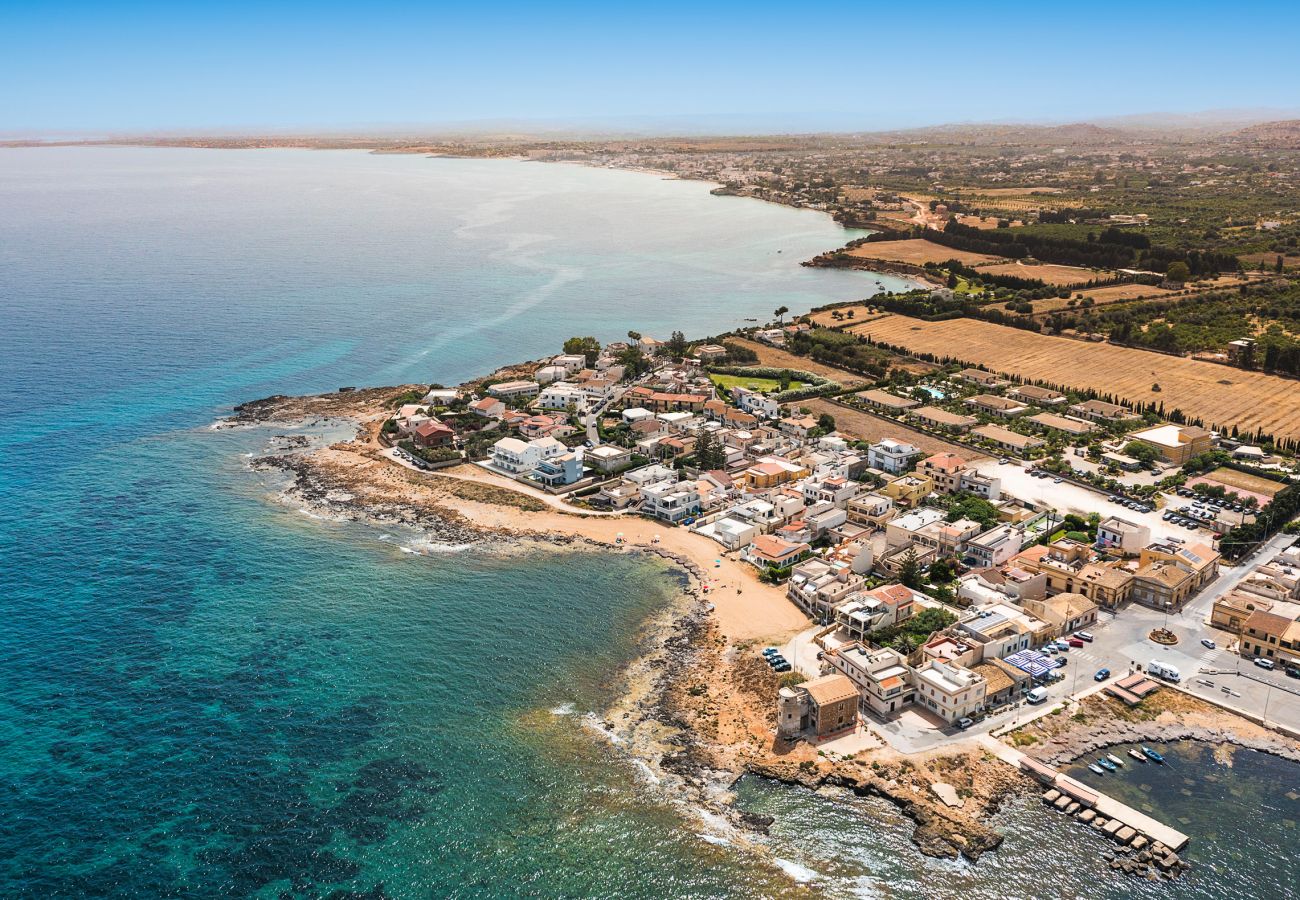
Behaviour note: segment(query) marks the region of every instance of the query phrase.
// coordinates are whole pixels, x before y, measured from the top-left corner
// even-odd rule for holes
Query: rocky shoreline
[[[703,584],[705,574],[689,559],[658,546],[616,546],[575,535],[532,530],[484,528],[458,514],[451,503],[415,502],[364,492],[371,475],[331,463],[328,455],[349,444],[313,448],[295,440],[251,461],[253,470],[283,474],[291,480],[281,497],[334,520],[417,529],[438,542],[475,545],[497,552],[518,552],[531,544],[612,552],[645,552],[665,559],[686,578],[677,602],[647,626],[647,651],[623,672],[624,694],[596,723],[620,750],[650,769],[664,796],[686,809],[697,807],[710,813],[712,826],[723,820],[732,830],[728,837],[743,843],[761,838],[771,821],[736,808],[732,788],[748,774],[810,788],[836,786],[889,800],[916,823],[915,843],[926,856],[976,858],[1001,844],[1002,837],[982,822],[1010,795],[1025,786],[1017,773],[972,754],[958,754],[950,768],[968,773],[960,788],[970,799],[958,810],[947,809],[932,792],[929,785],[950,775],[935,775],[934,767],[948,767],[942,758],[918,765],[874,752],[871,766],[862,760],[828,760],[805,745],[788,746],[775,741],[773,703],[778,679],[747,647],[730,646],[717,629]],[[326,409],[300,399],[277,397],[240,406],[233,424],[258,426],[295,424]],[[368,404],[391,397],[395,389],[380,389],[328,407],[333,416],[350,406],[363,442],[372,416],[362,415]],[[408,474],[385,460],[374,460],[399,479]],[[527,509],[534,500],[517,494],[509,499]],[[447,489],[481,488],[439,479]]]
[[[1112,715],[1109,705],[1099,702],[1085,705],[1085,719],[1075,727],[1063,729],[1051,736],[1044,751],[1034,753],[1035,757],[1050,765],[1061,766],[1116,745],[1184,741],[1196,741],[1227,748],[1242,748],[1265,753],[1300,763],[1300,744],[1290,738],[1192,697],[1169,689],[1163,701],[1170,707],[1147,720],[1130,720]]]
[[[305,444],[294,435],[278,435],[270,453],[251,461],[255,470],[281,472],[291,480],[282,496],[332,518],[360,523],[411,527],[438,541],[479,546],[498,552],[518,552],[531,544],[619,552],[644,552],[662,557],[685,579],[677,600],[645,626],[644,653],[623,671],[620,699],[589,723],[646,772],[663,798],[698,818],[705,829],[725,828],[727,841],[761,848],[772,819],[740,810],[734,803],[734,785],[745,776],[761,777],[812,790],[832,786],[890,802],[914,823],[912,841],[924,856],[975,860],[1000,846],[1004,837],[988,824],[1008,798],[1037,792],[1033,782],[974,741],[908,757],[881,745],[847,756],[822,753],[805,742],[787,743],[776,738],[774,698],[779,679],[760,659],[753,641],[731,640],[722,633],[707,585],[719,595],[718,573],[662,546],[643,529],[639,544],[597,539],[562,528],[574,518],[511,488],[453,477],[409,472],[381,455],[372,439],[384,406],[396,389],[377,389],[322,407],[312,398],[272,398],[239,407],[236,425],[292,424],[326,411],[358,425],[355,440],[325,447]],[[1051,717],[1053,722],[1034,725],[1029,750],[1044,761],[1058,766],[1106,746],[1144,741],[1200,740],[1255,749],[1300,761],[1300,744],[1170,689],[1139,718],[1096,696],[1083,702],[1084,715]],[[636,520],[615,519],[606,528],[632,529]],[[508,507],[515,515],[497,519],[482,512]],[[1133,863],[1134,875],[1148,871]],[[461,512],[477,510],[474,520]]]

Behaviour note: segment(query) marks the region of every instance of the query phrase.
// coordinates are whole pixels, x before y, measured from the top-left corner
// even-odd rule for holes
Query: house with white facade
[[[492,447],[491,464],[494,468],[516,475],[531,473],[543,460],[549,460],[568,451],[564,444],[552,437],[544,437],[526,442],[518,438],[508,437],[496,442]]]
[[[588,401],[587,394],[578,386],[568,381],[557,381],[541,389],[537,405],[546,409],[564,409],[571,407],[582,410],[586,408]]]
[[[700,496],[693,482],[676,482],[665,481],[641,487],[642,505],[641,510],[643,514],[675,524],[699,515],[701,510]]]
[[[920,456],[922,451],[913,445],[890,438],[886,438],[878,443],[870,446],[868,453],[868,464],[873,468],[892,474],[900,474],[908,470],[913,460]]]
[[[756,391],[741,387],[736,387],[731,390],[731,397],[733,404],[742,410],[762,418],[773,419],[779,419],[781,415],[780,404],[774,399]]]

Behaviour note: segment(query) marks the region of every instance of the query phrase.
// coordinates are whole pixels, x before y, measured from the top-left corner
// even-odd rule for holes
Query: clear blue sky
[[[669,0],[647,5],[515,3],[420,4],[303,2],[131,3],[0,2],[0,132],[343,128],[499,121],[625,124],[641,119],[719,124],[719,129],[866,129],[957,121],[1070,120],[1135,112],[1300,106],[1300,3],[1031,3],[967,2],[812,4],[754,2],[699,5]]]

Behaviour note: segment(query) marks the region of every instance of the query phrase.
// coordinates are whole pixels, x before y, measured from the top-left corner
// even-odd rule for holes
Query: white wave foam
[[[639,759],[633,759],[632,762],[646,781],[655,786],[662,784],[662,780],[659,777],[647,763]]]
[[[773,861],[781,870],[798,883],[809,883],[822,877],[819,873],[807,867],[792,861],[777,857]]]
[[[430,540],[418,540],[407,544],[399,545],[399,549],[405,553],[420,555],[451,554],[463,552],[473,548],[474,544],[466,543],[458,543],[438,542]]]
[[[557,716],[571,716],[576,712],[574,704],[570,702],[566,702],[550,709],[550,714]]]

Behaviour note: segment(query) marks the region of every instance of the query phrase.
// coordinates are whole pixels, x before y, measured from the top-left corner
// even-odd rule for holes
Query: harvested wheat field
[[[1077,267],[1050,264],[1026,265],[1012,262],[981,266],[977,270],[981,274],[1003,275],[1029,279],[1037,279],[1048,285],[1058,287],[1081,285],[1093,280],[1114,277],[1110,272]]]
[[[856,258],[873,259],[920,265],[930,262],[940,263],[955,259],[967,266],[1001,261],[1000,257],[954,249],[919,238],[865,243],[847,251],[848,255]]]
[[[1085,290],[1081,292],[1086,297],[1092,298],[1097,305],[1140,298],[1157,299],[1171,296],[1174,292],[1156,286],[1137,283],[1127,283]]]
[[[1300,439],[1300,382],[1200,361],[1098,343],[1090,343],[967,319],[931,323],[895,314],[847,329],[906,351],[948,357],[1008,375],[1113,394],[1134,403],[1162,402],[1167,410],[1177,408],[1204,421],[1209,428],[1260,429],[1279,438]],[[1161,390],[1153,393],[1152,386],[1159,383]]]

